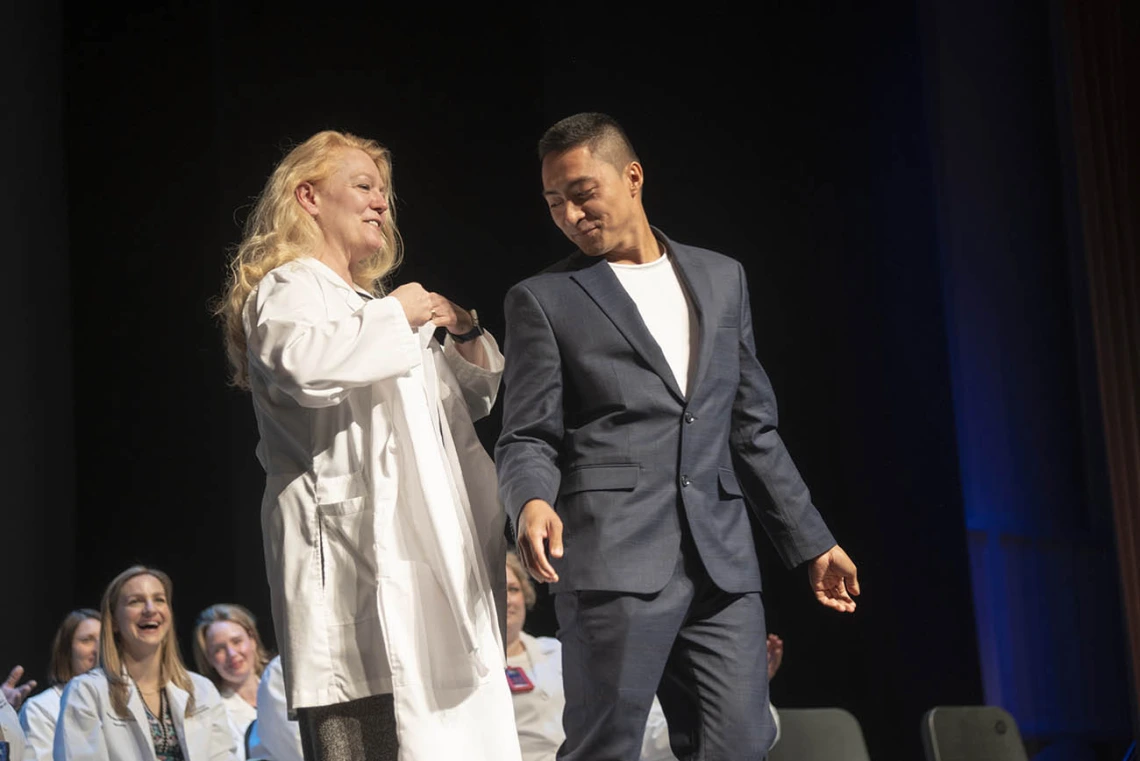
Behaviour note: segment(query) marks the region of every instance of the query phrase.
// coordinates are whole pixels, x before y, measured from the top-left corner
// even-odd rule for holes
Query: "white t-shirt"
[[[683,395],[687,395],[687,388],[691,375],[691,357],[697,342],[696,332],[698,323],[694,309],[682,286],[668,253],[655,260],[644,264],[608,264],[635,304],[644,322],[661,349]]]

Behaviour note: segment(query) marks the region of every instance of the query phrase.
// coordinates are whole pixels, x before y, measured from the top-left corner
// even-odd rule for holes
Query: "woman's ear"
[[[295,197],[306,212],[313,216],[317,215],[319,211],[319,200],[317,191],[315,187],[312,183],[306,181],[298,185],[295,191]]]

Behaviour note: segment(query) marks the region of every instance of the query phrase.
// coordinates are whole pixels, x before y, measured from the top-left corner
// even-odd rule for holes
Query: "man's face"
[[[562,232],[587,255],[597,256],[623,250],[636,244],[637,220],[642,214],[639,195],[641,176],[641,166],[633,161],[622,170],[595,154],[584,144],[561,153],[547,154],[542,165],[543,195],[547,202],[552,219]]]

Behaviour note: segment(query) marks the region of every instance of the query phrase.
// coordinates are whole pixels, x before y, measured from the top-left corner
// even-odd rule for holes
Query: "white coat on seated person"
[[[30,751],[26,748],[25,737],[16,712],[8,702],[2,692],[0,692],[0,740],[7,742],[9,746],[9,757],[11,761],[21,761],[25,758],[25,754]]]
[[[26,700],[22,706],[19,715],[29,747],[29,752],[25,761],[51,761],[55,729],[61,705],[61,699],[65,685],[57,684]],[[21,761],[16,756],[11,761]]]
[[[119,717],[112,708],[108,680],[100,667],[71,679],[64,692],[55,736],[53,758],[57,761],[156,761],[154,744],[145,708],[136,685],[127,677],[130,688],[127,706],[129,717]],[[210,680],[196,673],[187,672],[194,686],[195,710],[187,716],[188,693],[169,681],[164,687],[172,718],[187,761],[235,761],[236,750],[227,715],[218,692]]]
[[[250,757],[270,761],[304,761],[298,721],[289,719],[280,655],[271,660],[262,673],[257,695],[257,716],[254,735],[257,742],[250,748]]]
[[[494,466],[475,433],[471,420],[486,416],[495,400],[502,371],[502,353],[489,333],[481,338],[490,367],[474,366],[460,355],[449,337],[441,347],[430,322],[414,331],[394,296],[370,300],[318,259],[300,258],[268,272],[247,299],[243,319],[248,345],[249,379],[261,437],[257,452],[268,479],[262,505],[264,545],[275,622],[291,710],[339,703],[393,692],[402,760],[519,759],[509,692],[502,674],[504,652],[493,590],[504,588],[505,516],[499,505]]]

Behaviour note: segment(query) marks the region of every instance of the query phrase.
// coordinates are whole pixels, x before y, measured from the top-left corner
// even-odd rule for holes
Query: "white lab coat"
[[[220,692],[237,748],[237,755],[238,761],[245,761],[246,757],[245,748],[245,741],[246,733],[250,724],[257,717],[257,709],[245,701],[240,694],[231,690],[220,691]]]
[[[51,761],[55,730],[61,705],[61,699],[64,685],[55,685],[24,701],[18,714],[28,745],[25,761]],[[20,761],[17,757],[12,761]]]
[[[26,745],[25,737],[17,713],[7,701],[2,692],[0,692],[0,739],[9,744],[9,761],[23,761],[30,752]]]
[[[154,761],[156,757],[146,710],[139,691],[131,680],[127,707],[129,716],[125,718],[115,714],[110,701],[109,683],[100,667],[71,679],[64,690],[54,741],[53,758],[57,761]],[[207,678],[191,672],[195,701],[194,713],[187,715],[188,693],[171,683],[167,683],[165,691],[172,718],[186,761],[234,761],[236,749],[226,713],[216,688]]]
[[[263,758],[272,761],[304,761],[298,722],[289,718],[280,656],[276,656],[264,669],[258,688],[257,721],[255,734],[257,741],[251,748],[250,758]]]
[[[301,258],[267,273],[247,300],[243,317],[248,346],[249,375],[261,439],[257,452],[268,478],[262,506],[263,538],[275,625],[291,710],[393,693],[402,761],[435,761],[442,758],[505,761],[519,759],[509,692],[501,671],[504,659],[494,590],[505,589],[505,517],[499,505],[493,464],[476,435],[471,421],[490,412],[502,372],[502,354],[489,334],[482,337],[492,368],[479,368],[462,359],[449,338],[442,348],[433,338],[431,324],[413,332],[396,298],[368,300],[315,258]]]

